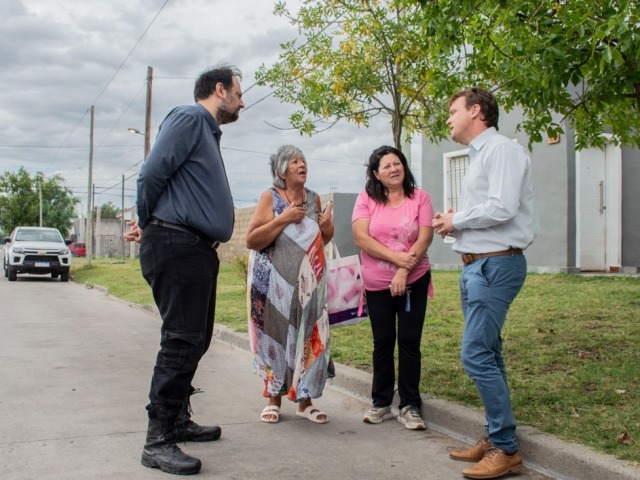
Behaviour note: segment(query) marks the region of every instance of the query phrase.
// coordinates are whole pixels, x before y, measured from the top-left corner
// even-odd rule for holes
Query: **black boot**
[[[149,412],[149,423],[146,438],[146,443],[143,450],[141,462],[144,466],[151,468],[157,468],[167,473],[185,475],[198,473],[201,468],[201,461],[182,452],[176,444],[176,439],[173,429],[176,413],[168,410],[164,406],[155,405],[148,408]]]
[[[184,406],[177,415],[174,426],[174,430],[176,437],[176,442],[183,442],[190,441],[199,442],[214,441],[220,438],[222,429],[218,426],[201,426],[191,420],[192,411],[190,401],[190,396],[201,392],[201,390],[190,387],[190,391]]]

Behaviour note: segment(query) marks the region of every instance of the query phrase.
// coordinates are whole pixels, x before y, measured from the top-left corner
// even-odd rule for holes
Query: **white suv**
[[[5,238],[4,259],[4,273],[9,281],[16,281],[18,273],[43,274],[50,274],[52,278],[59,278],[63,282],[68,282],[71,257],[67,244],[58,230],[54,228],[36,227],[16,227],[10,237]]]

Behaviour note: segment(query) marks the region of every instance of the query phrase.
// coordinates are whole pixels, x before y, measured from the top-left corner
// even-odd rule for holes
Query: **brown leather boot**
[[[516,472],[523,468],[522,456],[519,450],[512,455],[508,455],[502,450],[491,447],[480,462],[471,467],[463,469],[463,475],[468,478],[475,479],[491,479],[500,477],[512,473]]]
[[[454,450],[449,453],[450,458],[460,461],[473,462],[479,462],[483,458],[485,454],[492,446],[490,441],[487,436],[485,436],[477,441],[475,445],[467,449],[461,450]]]

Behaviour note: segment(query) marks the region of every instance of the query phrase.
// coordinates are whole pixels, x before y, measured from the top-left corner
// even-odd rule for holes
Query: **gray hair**
[[[302,151],[298,148],[292,145],[284,145],[279,147],[278,151],[270,156],[270,162],[271,172],[273,179],[273,185],[280,188],[285,189],[286,185],[284,180],[290,161],[296,158],[301,159],[306,163],[305,157]]]

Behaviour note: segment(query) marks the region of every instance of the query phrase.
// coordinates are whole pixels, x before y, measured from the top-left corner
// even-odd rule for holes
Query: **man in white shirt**
[[[526,278],[527,265],[523,252],[534,240],[538,229],[535,211],[530,158],[526,150],[511,139],[497,133],[499,112],[497,102],[491,93],[477,87],[455,93],[450,102],[450,115],[447,121],[453,140],[469,146],[470,165],[463,181],[460,210],[436,213],[433,223],[436,233],[456,237],[452,248],[461,255],[464,265],[460,279],[461,299],[465,323],[461,357],[466,373],[474,380],[485,409],[486,435],[469,449],[449,452],[452,459],[479,463],[463,470],[463,476],[476,479],[496,478],[522,469],[522,458],[515,435],[516,423],[512,410],[502,349],[501,331],[510,305],[520,290]]]

